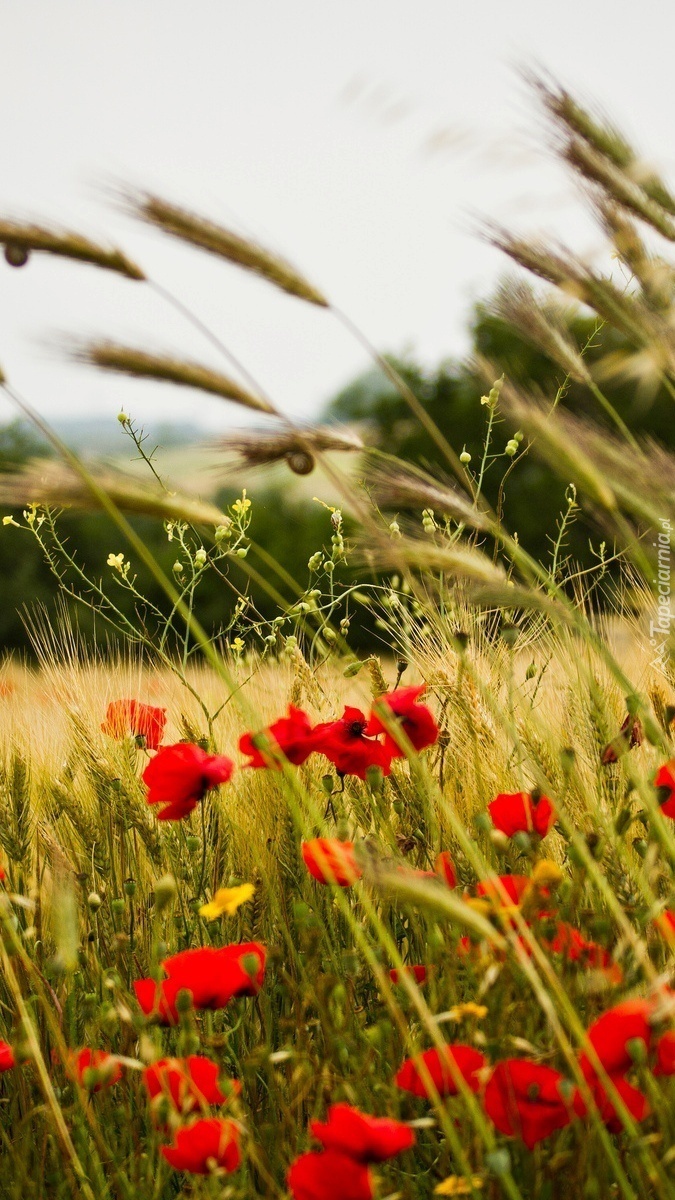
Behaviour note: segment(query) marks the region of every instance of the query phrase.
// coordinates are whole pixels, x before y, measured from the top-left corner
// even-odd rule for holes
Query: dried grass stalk
[[[299,475],[309,474],[316,464],[316,456],[328,451],[357,452],[363,450],[363,443],[360,437],[351,431],[330,427],[315,426],[297,429],[281,428],[270,431],[249,430],[235,431],[209,445],[235,455],[235,460],[230,466],[230,470],[268,465],[285,460],[292,471]]]
[[[283,258],[209,220],[170,203],[151,193],[137,192],[126,192],[122,198],[134,215],[171,235],[214,254],[258,275],[284,291],[315,305],[328,308],[328,300]]]
[[[649,165],[637,155],[634,149],[617,128],[604,118],[594,116],[581,106],[566,89],[556,83],[544,80],[535,74],[528,74],[528,78],[555,124],[567,134],[575,135],[583,140],[594,150],[627,175],[650,198],[669,214],[675,217],[675,198],[670,191]]]
[[[228,376],[197,363],[178,360],[168,356],[152,354],[143,350],[110,342],[93,342],[76,346],[73,352],[75,359],[99,368],[140,378],[159,380],[193,388],[232,401],[249,409],[267,413],[275,413],[274,408],[264,399],[246,389]]]
[[[560,308],[553,305],[550,298],[545,302],[538,300],[533,290],[526,282],[514,278],[504,282],[498,291],[493,307],[497,316],[516,329],[521,336],[555,362],[575,381],[585,385],[591,383],[591,376],[578,349],[568,331]]]
[[[603,227],[619,255],[641,287],[646,302],[660,313],[670,310],[675,292],[675,272],[670,264],[660,257],[651,253],[644,244],[633,222],[625,212],[611,200],[601,197],[596,204]]]
[[[563,156],[569,164],[587,180],[601,187],[609,197],[642,219],[669,241],[675,241],[675,221],[635,183],[627,174],[580,138],[570,138],[564,149]]]
[[[133,280],[142,281],[146,278],[141,268],[117,249],[107,249],[74,232],[51,230],[41,226],[0,219],[0,241],[6,248],[26,252],[41,252],[89,263],[104,269],[113,271]]]
[[[435,514],[450,517],[473,528],[484,530],[490,527],[489,517],[466,498],[451,484],[439,481],[413,465],[402,466],[399,462],[390,463],[373,456],[366,459],[366,482],[373,500],[382,508],[388,510],[414,509],[420,511],[430,507]]]
[[[210,502],[178,493],[165,492],[140,483],[137,478],[103,464],[94,466],[97,481],[121,511],[161,519],[216,526],[229,523],[229,518]],[[98,509],[95,498],[77,474],[66,464],[57,460],[33,460],[18,472],[0,473],[0,504],[9,507],[25,507],[35,504],[58,508],[74,508],[80,510]]]
[[[620,291],[610,280],[597,275],[579,259],[563,248],[552,252],[548,247],[512,235],[501,227],[489,225],[485,229],[488,240],[526,270],[555,285],[566,294],[589,307],[626,337],[631,342],[647,349],[651,358],[658,361],[660,369],[675,373],[675,339],[670,325],[643,303],[639,296]]]
[[[400,568],[403,562],[413,570],[442,573],[449,579],[454,577],[471,580],[480,583],[504,585],[506,578],[504,570],[487,555],[460,542],[451,543],[411,537],[403,537],[391,542],[384,542],[375,547],[368,545],[369,561],[382,568]]]

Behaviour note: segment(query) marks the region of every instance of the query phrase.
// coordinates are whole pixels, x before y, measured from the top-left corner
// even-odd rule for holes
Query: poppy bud
[[[578,846],[571,844],[568,849],[568,857],[571,864],[576,867],[580,868],[584,867],[585,863],[584,857]]]
[[[648,844],[646,840],[642,838],[638,838],[633,840],[632,846],[635,851],[641,858],[645,858],[648,850]]]
[[[529,664],[526,670],[525,676],[527,680],[531,679],[535,676],[537,672],[537,665],[533,662]]]
[[[161,912],[174,902],[176,895],[176,883],[174,877],[170,874],[165,874],[157,883],[155,887],[155,906],[157,911]]]
[[[199,851],[201,844],[200,838],[193,835],[191,835],[186,838],[186,844],[188,849],[191,853],[195,853]]]
[[[626,805],[620,811],[615,820],[615,832],[620,836],[624,834],[632,822],[633,817],[632,810],[630,805]]]
[[[242,956],[241,961],[241,966],[245,973],[253,980],[255,979],[260,969],[260,960],[256,954],[249,953]]]
[[[485,1155],[485,1164],[492,1173],[498,1176],[504,1176],[511,1170],[511,1162],[509,1152],[504,1148],[500,1148]]]
[[[487,812],[480,812],[475,816],[474,821],[476,828],[479,832],[490,832],[492,829],[492,822]]]
[[[647,1061],[647,1047],[645,1041],[640,1037],[630,1038],[626,1043],[626,1050],[632,1061],[637,1065],[645,1065]]]
[[[571,747],[565,747],[560,752],[561,766],[565,774],[569,774],[574,766],[576,757],[575,750]]]
[[[363,663],[357,660],[351,663],[344,669],[343,674],[344,677],[349,679],[357,675],[360,671],[362,669]]]
[[[366,770],[365,777],[365,781],[368,789],[372,794],[377,795],[381,794],[383,783],[383,773],[382,768],[376,765],[371,765]]]
[[[507,835],[500,830],[494,828],[489,831],[489,836],[492,843],[498,851],[503,852],[509,847],[509,839]]]
[[[521,830],[514,835],[512,840],[517,849],[524,853],[528,853],[532,848],[532,840],[528,833]]]
[[[92,912],[96,912],[101,906],[102,900],[99,894],[95,892],[91,892],[88,897],[88,905]]]
[[[519,631],[517,627],[509,623],[503,623],[501,630],[501,635],[504,641],[509,648],[512,648],[515,644],[517,640]]]
[[[333,776],[329,774],[324,774],[321,779],[321,784],[324,791],[327,795],[331,795],[334,791],[335,781]]]
[[[184,1014],[188,1013],[192,1007],[192,994],[190,990],[186,988],[181,988],[176,995],[175,1005],[177,1012]]]

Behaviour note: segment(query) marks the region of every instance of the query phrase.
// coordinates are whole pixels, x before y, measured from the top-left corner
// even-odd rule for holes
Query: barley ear
[[[329,307],[327,299],[290,264],[282,257],[214,222],[164,200],[150,193],[127,191],[122,197],[124,205],[138,218],[161,229],[168,234],[207,251],[260,276],[282,290],[319,307]]]

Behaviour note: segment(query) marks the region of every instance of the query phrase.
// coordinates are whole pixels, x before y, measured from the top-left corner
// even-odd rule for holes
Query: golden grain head
[[[372,498],[379,507],[386,510],[414,509],[420,512],[429,507],[439,516],[448,517],[477,529],[487,529],[490,524],[488,516],[459,491],[454,484],[438,480],[414,465],[397,462],[388,462],[375,455],[367,455],[365,462],[365,480]]]
[[[299,428],[277,427],[271,430],[236,430],[210,443],[208,448],[215,448],[224,452],[230,460],[225,468],[228,472],[247,467],[267,466],[284,460],[293,472],[300,475],[309,474],[314,468],[317,457],[326,452],[354,453],[363,450],[363,441],[355,431],[334,426],[304,426]]]
[[[135,281],[143,281],[146,277],[140,267],[119,250],[104,247],[77,233],[69,231],[59,231],[32,224],[26,224],[6,219],[0,219],[0,241],[5,247],[5,255],[10,265],[20,266],[25,263],[30,252],[44,253],[88,263],[115,272]]]
[[[565,317],[560,307],[537,297],[531,287],[525,281],[514,278],[504,282],[499,289],[494,304],[494,310],[497,316],[510,325],[525,339],[556,363],[573,379],[583,384],[589,384],[591,376],[586,365],[566,326]]]
[[[97,464],[92,468],[98,483],[121,510],[128,513],[151,516],[160,519],[216,526],[228,522],[228,518],[213,504],[184,494],[163,491],[132,476],[103,464]],[[21,471],[0,473],[0,504],[7,507],[22,508],[36,504],[56,508],[97,509],[98,505],[90,490],[75,471],[61,461],[56,459],[32,460]]]
[[[329,303],[322,293],[310,283],[285,259],[219,224],[147,192],[125,191],[122,196],[125,207],[142,220],[183,241],[207,251],[259,276],[284,291],[317,306],[328,307]]]
[[[97,341],[76,345],[72,351],[73,357],[78,361],[109,371],[140,378],[167,382],[200,390],[257,411],[271,413],[276,412],[268,401],[252,392],[228,376],[202,364],[178,359],[171,356],[151,353],[144,350],[107,341]]]

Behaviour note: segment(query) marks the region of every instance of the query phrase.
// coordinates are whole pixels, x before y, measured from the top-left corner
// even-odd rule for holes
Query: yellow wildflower
[[[558,864],[549,859],[542,859],[535,864],[532,870],[530,878],[532,884],[538,888],[550,888],[558,886],[565,875]]]
[[[477,1175],[473,1175],[470,1179],[464,1176],[451,1175],[436,1186],[434,1190],[434,1194],[442,1196],[448,1196],[452,1197],[469,1195],[472,1190],[480,1190],[483,1186],[483,1178]]]
[[[458,1021],[462,1020],[466,1017],[474,1017],[479,1020],[485,1017],[489,1011],[486,1006],[477,1004],[473,1002],[466,1002],[453,1007],[454,1019]]]
[[[219,889],[211,901],[200,907],[199,911],[201,916],[208,920],[214,920],[225,914],[232,916],[239,907],[253,896],[255,889],[254,884],[246,883],[234,887]]]

